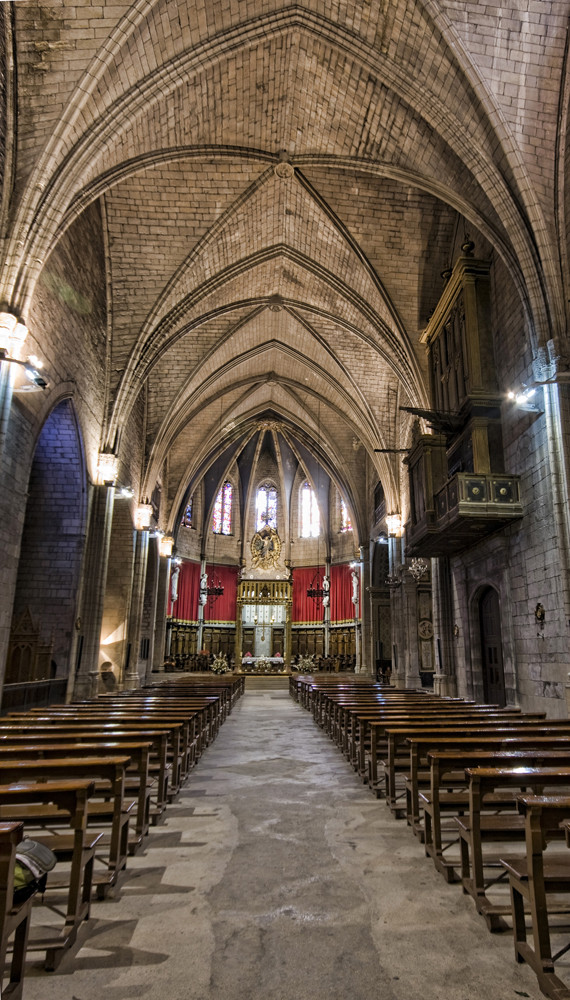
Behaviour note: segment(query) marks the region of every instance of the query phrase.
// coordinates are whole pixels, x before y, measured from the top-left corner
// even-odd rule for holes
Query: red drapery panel
[[[350,564],[331,565],[331,622],[336,623],[349,621],[353,621],[355,616],[355,607],[352,602],[352,572]]]
[[[208,576],[208,585],[211,586],[214,577],[220,582],[224,589],[223,594],[215,600],[211,607],[209,599],[204,608],[204,622],[235,623],[237,610],[237,588],[238,566],[207,565],[206,569]]]
[[[171,590],[169,591],[168,608],[168,614],[179,621],[194,623],[198,621],[198,605],[200,585],[200,563],[182,560],[178,580],[178,599],[172,604],[171,599]]]
[[[322,602],[318,603],[311,598],[307,597],[307,591],[315,579],[315,586],[321,587],[324,574],[324,568],[310,567],[293,568],[292,575],[292,622],[297,624],[322,623],[323,619],[323,609]]]

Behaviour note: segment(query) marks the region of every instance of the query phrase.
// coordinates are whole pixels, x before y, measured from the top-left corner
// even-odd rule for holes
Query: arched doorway
[[[79,579],[85,536],[85,473],[82,445],[72,404],[65,399],[55,407],[46,420],[38,438],[30,473],[26,510],[20,552],[10,640],[2,704],[4,709],[20,704],[24,697],[26,704],[41,703],[63,697],[74,654]]]
[[[480,596],[479,603],[479,616],[482,660],[483,688],[485,702],[498,705],[502,708],[506,703],[504,670],[503,665],[501,620],[499,598],[497,591],[491,587],[487,587]]]

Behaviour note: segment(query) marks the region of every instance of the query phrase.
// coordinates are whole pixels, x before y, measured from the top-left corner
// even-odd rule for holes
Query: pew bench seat
[[[517,805],[524,818],[525,826],[526,853],[520,856],[503,856],[501,860],[509,878],[511,897],[515,956],[518,963],[526,962],[535,972],[541,991],[552,1000],[570,1000],[570,989],[555,972],[555,961],[570,948],[566,933],[564,946],[554,956],[550,934],[556,932],[556,928],[550,926],[549,913],[570,913],[570,891],[570,851],[545,851],[545,846],[552,837],[558,837],[570,815],[570,797],[563,795],[523,795],[518,797]],[[532,942],[528,940],[525,913],[530,914]],[[551,896],[558,896],[558,905],[553,905]],[[568,922],[566,918],[564,929],[567,933]]]
[[[33,901],[33,895],[20,904],[14,905],[14,872],[17,848],[24,836],[24,826],[20,821],[10,823],[0,823],[0,996],[14,1000],[21,1000],[22,995],[28,939]],[[8,968],[6,969],[10,940],[12,953]]]

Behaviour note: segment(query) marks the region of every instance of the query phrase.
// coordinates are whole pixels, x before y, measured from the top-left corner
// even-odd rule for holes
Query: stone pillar
[[[170,581],[171,557],[160,556],[157,587],[157,597],[154,636],[154,645],[152,663],[153,671],[162,671],[165,657],[170,653],[167,648],[167,616]],[[169,638],[171,633],[169,629]]]
[[[203,592],[202,583],[201,583],[200,590],[200,596],[198,608],[198,621],[197,644],[197,652],[199,653],[203,647],[204,612],[205,602],[203,604]],[[204,556],[202,555],[200,568],[201,582],[206,570],[206,561]]]
[[[401,590],[403,595],[404,608],[405,638],[406,647],[405,652],[405,684],[407,688],[415,689],[421,687],[421,679],[419,671],[419,660],[420,654],[419,650],[418,625],[417,585],[415,580],[406,572]]]
[[[329,555],[326,558],[325,572],[323,580],[323,588],[324,592],[323,599],[323,618],[324,640],[324,656],[328,658],[330,650],[330,570],[331,560]]]
[[[235,652],[235,670],[241,669],[242,663],[242,629],[243,625],[242,621],[243,613],[243,604],[238,600],[236,611],[236,629]]]
[[[371,600],[364,595],[369,595],[371,579],[371,569],[369,548],[362,546],[360,550],[360,591],[361,627],[360,672],[375,676],[375,666],[373,652],[373,621]]]
[[[160,570],[161,557],[158,552],[153,567],[154,572],[151,579],[147,581],[150,588],[148,594],[150,615],[149,642],[149,646],[146,669],[145,683],[151,683],[151,676],[154,663],[154,652],[156,633],[156,625],[158,601]],[[153,543],[158,546],[157,540]]]
[[[115,486],[97,485],[92,488],[89,523],[83,568],[79,620],[80,625],[75,664],[69,680],[68,697],[76,700],[94,697],[98,689],[100,643],[109,553],[115,494]]]
[[[145,528],[136,530],[135,535],[135,546],[131,595],[127,630],[126,659],[123,670],[123,688],[132,689],[140,687],[141,681],[138,670],[138,663],[142,615],[143,611],[145,583],[148,555],[149,531]]]
[[[432,591],[436,672],[434,676],[434,693],[444,697],[455,697],[457,692],[457,685],[455,665],[455,650],[453,640],[453,608],[450,563],[447,557],[432,558]]]
[[[388,552],[389,562],[389,572],[388,583],[391,595],[390,601],[392,644],[391,656],[392,660],[392,673],[391,682],[395,687],[400,689],[406,687],[405,655],[406,643],[405,620],[402,580],[403,568],[401,564],[401,546],[400,539],[389,535],[389,548]]]

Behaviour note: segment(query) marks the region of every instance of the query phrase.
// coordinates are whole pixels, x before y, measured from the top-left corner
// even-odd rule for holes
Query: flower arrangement
[[[211,668],[212,672],[219,675],[227,673],[229,669],[227,658],[225,654],[218,653],[214,660]]]
[[[256,662],[256,666],[257,672],[266,672],[271,670],[272,665],[268,659],[264,657],[260,657]]]
[[[304,655],[300,656],[297,666],[297,671],[300,673],[312,673],[314,670],[314,653],[309,655]]]

